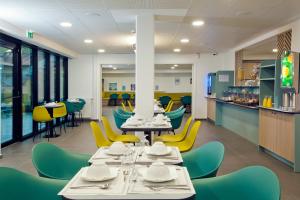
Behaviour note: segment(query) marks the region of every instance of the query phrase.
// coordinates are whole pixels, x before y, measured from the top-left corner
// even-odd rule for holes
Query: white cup
[[[154,164],[153,162],[151,166],[147,169],[146,176],[150,178],[154,178],[167,179],[171,176],[170,175],[169,167],[167,166],[162,162],[154,162]]]
[[[86,174],[89,177],[99,177],[108,176],[110,175],[110,171],[108,166],[103,162],[101,163],[95,163],[93,164],[89,167],[88,168]]]
[[[157,141],[159,142],[156,142],[152,145],[151,150],[151,152],[156,153],[160,153],[165,152],[167,151],[167,147],[163,142]]]
[[[122,154],[123,153],[127,150],[127,147],[124,145],[125,144],[119,141],[116,142],[113,142],[110,147],[109,150],[110,153]]]

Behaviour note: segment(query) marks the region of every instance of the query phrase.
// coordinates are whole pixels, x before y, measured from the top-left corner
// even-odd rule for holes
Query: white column
[[[136,80],[136,95],[135,99],[136,103],[135,107],[136,109],[136,114],[141,115],[147,118],[153,117],[154,112],[153,108],[154,104],[153,98],[154,100],[154,18],[153,14],[144,13],[137,16],[136,21],[136,72],[135,76]]]

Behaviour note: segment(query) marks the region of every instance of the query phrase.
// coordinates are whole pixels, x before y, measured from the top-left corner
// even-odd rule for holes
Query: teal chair
[[[160,99],[159,100],[163,108],[167,108],[166,107],[171,99],[171,97],[167,96],[162,96],[158,98]]]
[[[70,102],[68,101],[63,102],[65,103],[68,115],[67,120],[67,121],[72,123],[72,127],[77,125],[77,123],[76,125],[77,121],[75,113],[79,111],[81,109],[77,106],[76,105],[77,103]],[[70,119],[71,117],[71,121]]]
[[[177,113],[173,115],[167,116],[170,118],[170,122],[172,126],[172,130],[174,133],[175,134],[174,130],[178,129],[179,128],[180,128],[182,121],[185,111],[185,109],[180,110],[178,113]]]
[[[82,111],[86,103],[86,101],[84,99],[80,98],[77,99],[81,102],[79,103],[77,103],[78,110],[79,116],[79,117],[81,120],[82,122],[83,120],[83,118]]]
[[[129,104],[127,103],[130,99],[130,95],[127,93],[123,93],[122,96],[123,103],[124,101],[127,106]]]
[[[56,180],[33,176],[15,169],[4,167],[0,167],[0,198],[4,200],[22,200],[20,199],[29,200],[62,200],[62,197],[57,195],[63,188],[68,182],[64,180]]]
[[[184,96],[182,97],[181,98],[181,102],[184,107],[189,112],[191,112],[191,106],[192,100],[191,96]]]
[[[128,115],[121,114],[114,110],[113,109],[113,114],[115,122],[116,125],[118,129],[121,129],[121,126],[125,123],[128,118],[130,118],[130,116]]]
[[[33,147],[32,154],[32,160],[33,164],[37,171],[40,176],[48,178],[66,180],[70,180],[81,168],[89,165],[88,161],[91,156],[83,154],[77,154],[69,152],[52,144],[48,143],[39,143]]]
[[[224,157],[224,146],[221,142],[213,141],[215,142],[211,142],[207,143],[200,147],[183,154],[183,165],[188,168],[187,169],[192,180],[193,179],[206,178],[215,177],[222,162]]]
[[[165,113],[166,117],[167,115],[168,117],[178,113],[179,112],[183,109],[185,108],[182,106],[181,106],[175,110],[168,112]]]
[[[114,93],[112,95],[111,93],[108,103],[109,107],[111,105],[116,106],[117,104],[118,98],[118,94]]]
[[[134,115],[134,113],[126,111],[125,112],[122,108],[118,108],[116,111],[122,115],[126,115],[130,117]]]
[[[192,181],[196,192],[195,200],[199,200],[280,200],[280,184],[278,178],[274,172],[267,168],[262,166],[250,166],[223,176],[213,177],[215,178],[197,179]]]

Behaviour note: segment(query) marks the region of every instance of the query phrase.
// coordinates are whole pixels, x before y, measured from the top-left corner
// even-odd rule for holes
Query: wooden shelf
[[[275,78],[263,78],[261,79],[259,80],[261,81],[275,81]]]
[[[268,65],[260,66],[260,68],[275,68],[275,65],[273,64]]]

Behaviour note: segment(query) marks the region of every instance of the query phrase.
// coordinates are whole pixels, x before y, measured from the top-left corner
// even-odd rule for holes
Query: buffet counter
[[[216,117],[215,124],[222,126],[230,130],[244,138],[254,143],[254,144],[258,144],[259,120],[259,108],[257,107],[249,106],[235,103],[231,102],[227,102],[216,98]]]

